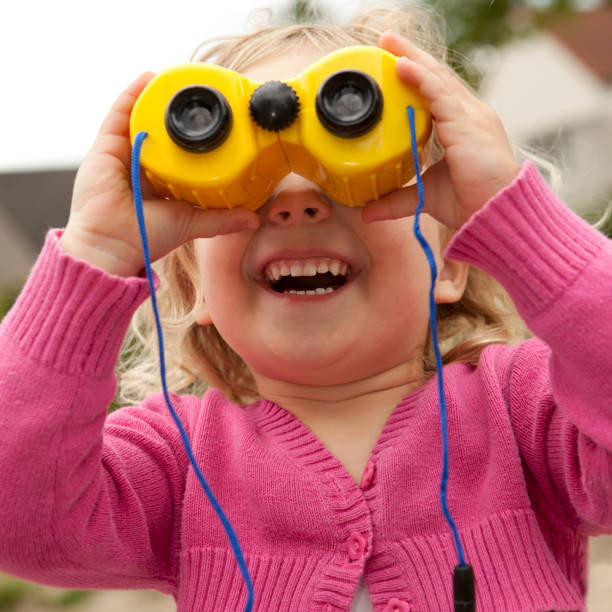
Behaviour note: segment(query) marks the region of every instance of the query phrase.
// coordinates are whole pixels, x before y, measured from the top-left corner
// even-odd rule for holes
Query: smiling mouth
[[[311,258],[304,260],[295,259],[272,262],[265,267],[265,277],[269,286],[274,292],[284,294],[311,295],[323,295],[332,293],[346,284],[351,272],[350,266],[344,262],[329,258]]]
[[[334,275],[330,272],[325,273],[318,273],[313,276],[283,276],[280,280],[270,283],[271,288],[276,292],[306,295],[322,295],[330,293],[338,289],[347,282],[347,277],[340,275]]]

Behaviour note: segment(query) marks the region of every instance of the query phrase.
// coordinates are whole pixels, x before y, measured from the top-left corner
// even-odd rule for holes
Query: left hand
[[[384,33],[379,40],[379,46],[399,57],[397,64],[397,75],[407,84],[417,89],[428,100],[438,138],[444,149],[444,157],[424,173],[425,204],[423,210],[451,229],[458,229],[493,196],[513,181],[521,167],[515,157],[503,126],[497,114],[485,104],[448,68],[409,41],[394,34]],[[409,216],[414,214],[418,201],[416,186],[410,186],[393,192],[377,201],[368,203],[363,209],[362,217],[365,222]]]

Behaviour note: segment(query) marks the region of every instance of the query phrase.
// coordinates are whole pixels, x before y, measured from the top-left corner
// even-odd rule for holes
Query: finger
[[[131,154],[131,145],[129,137],[129,129],[130,115],[133,105],[144,88],[155,75],[151,72],[145,72],[137,79],[116,99],[109,112],[103,121],[91,150],[99,154],[107,154],[117,158],[128,168]]]
[[[457,227],[457,222],[455,208],[455,193],[446,160],[442,159],[430,167],[422,176],[424,192],[424,203],[422,212],[429,214],[441,223],[452,228]],[[377,201],[368,203],[362,211],[362,220],[367,223],[380,220],[387,220],[410,216],[415,214],[419,199],[417,185],[410,185],[394,192]]]
[[[403,81],[419,90],[429,103],[431,113],[436,121],[442,121],[461,120],[466,114],[465,108],[461,103],[461,99],[454,90],[449,89],[446,82],[441,79],[438,74],[430,71],[424,66],[405,57],[400,57],[397,61],[397,69],[398,75]]]
[[[142,166],[140,169],[140,178],[141,192],[144,199],[159,199],[170,200],[175,199],[169,191],[163,191],[159,188],[154,187],[152,182],[148,178]]]
[[[379,46],[399,57],[405,57],[414,61],[422,65],[435,74],[444,82],[449,89],[461,89],[467,91],[462,81],[458,78],[454,72],[427,52],[420,48],[410,40],[390,32],[384,32],[379,39]]]
[[[129,120],[131,110],[136,100],[144,88],[155,75],[153,72],[145,72],[127,87],[114,102],[109,112],[103,121],[99,131],[99,135],[106,135],[125,136],[129,130]]]
[[[232,210],[212,208],[204,210],[198,207],[193,207],[191,214],[190,221],[187,227],[185,240],[191,240],[197,238],[203,238],[243,231],[256,229],[260,223],[258,215],[254,212],[242,207],[238,207]]]
[[[435,71],[443,71],[450,74],[447,68],[431,55],[417,46],[411,41],[391,32],[384,32],[379,39],[379,46],[384,49],[399,57],[407,57],[422,64],[430,70]]]
[[[388,220],[411,216],[415,213],[418,202],[418,195],[415,186],[408,186],[394,191],[378,200],[367,203],[362,211],[362,220],[366,223],[370,223],[376,221]]]

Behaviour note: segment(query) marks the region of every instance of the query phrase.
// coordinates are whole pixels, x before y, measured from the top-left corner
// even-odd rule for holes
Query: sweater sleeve
[[[476,265],[499,280],[509,293],[521,315],[537,338],[527,342],[516,351],[506,387],[507,401],[532,500],[559,528],[568,527],[592,536],[612,530],[612,335],[612,242],[563,205],[549,189],[532,164],[527,162],[516,180],[494,198],[465,225],[448,246],[445,256]]]
[[[180,436],[169,424],[161,398],[151,397],[140,407],[119,410],[107,419],[107,410],[116,389],[114,369],[124,334],[135,309],[149,295],[146,279],[114,277],[66,254],[58,242],[60,231],[49,231],[46,243],[16,303],[0,325],[0,398],[0,470],[3,476],[0,491],[0,569],[31,580],[68,587],[153,588],[166,592],[174,592],[178,549],[176,527],[186,468],[183,453],[179,452]]]

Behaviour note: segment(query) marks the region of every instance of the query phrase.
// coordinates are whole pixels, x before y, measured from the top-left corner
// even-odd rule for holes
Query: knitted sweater
[[[558,201],[529,162],[514,183],[496,196],[459,231],[445,255],[480,266],[504,284],[536,337],[518,346],[493,345],[484,350],[477,366],[457,363],[445,367],[450,459],[448,502],[476,578],[478,611],[583,610],[588,537],[612,530],[612,244]],[[0,473],[0,569],[35,581],[73,587],[157,589],[175,596],[179,612],[243,610],[246,588],[221,525],[189,466],[179,435],[160,394],[146,398],[141,405],[106,414],[115,390],[114,364],[131,314],[149,293],[143,278],[116,278],[66,255],[52,231],[19,299],[0,327]],[[196,459],[238,535],[253,582],[257,612],[347,611],[362,574],[375,611],[451,611],[455,547],[440,508],[441,437],[436,383],[433,379],[401,400],[386,423],[359,484],[304,425],[281,406],[264,399],[247,406],[233,405],[214,389],[202,397],[173,396],[173,401],[193,443]]]

